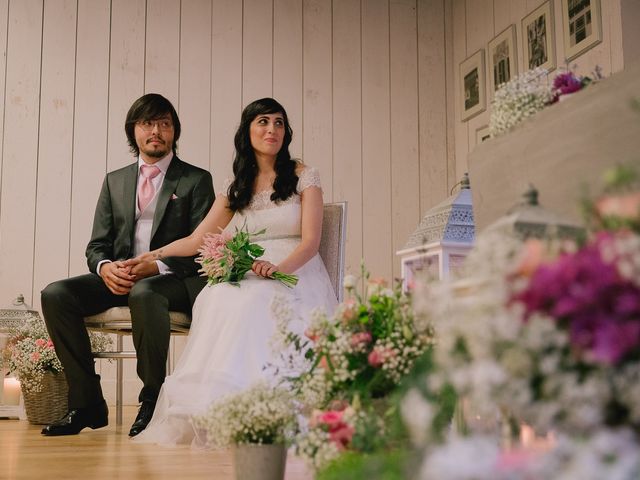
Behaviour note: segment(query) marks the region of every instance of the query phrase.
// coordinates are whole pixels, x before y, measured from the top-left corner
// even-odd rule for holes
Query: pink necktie
[[[144,210],[152,199],[155,193],[155,188],[151,180],[153,178],[160,174],[160,169],[154,165],[141,165],[141,174],[144,178],[140,184],[138,190],[138,204],[140,211]]]

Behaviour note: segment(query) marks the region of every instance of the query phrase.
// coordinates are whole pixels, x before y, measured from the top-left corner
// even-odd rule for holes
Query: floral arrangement
[[[465,264],[470,275],[465,279],[433,286],[417,294],[416,310],[433,323],[439,342],[433,353],[434,367],[420,389],[415,388],[406,395],[401,406],[414,441],[427,450],[420,478],[551,478],[637,478],[640,473],[640,320],[640,229],[632,228],[640,218],[640,199],[631,208],[610,209],[628,196],[629,192],[610,191],[592,203],[595,217],[590,223],[597,230],[583,243],[546,239],[523,242],[497,231],[479,237],[477,247]],[[548,453],[499,448],[495,439],[486,435],[507,428],[506,437],[520,420],[540,431],[557,431],[558,444],[547,444]],[[440,408],[434,395],[450,387],[461,397],[459,412],[470,438],[454,438],[436,421]],[[583,471],[588,459],[590,475],[562,477],[561,473]],[[463,471],[464,458],[477,468],[473,476]],[[469,459],[483,450],[481,463]],[[624,472],[618,477],[609,476],[612,471]],[[455,466],[446,458],[457,458]],[[601,230],[615,224],[614,230]]]
[[[264,248],[257,244],[251,242],[251,238],[266,233],[264,229],[255,233],[249,233],[245,223],[241,229],[236,228],[235,236],[225,231],[219,234],[207,233],[204,238],[204,243],[198,251],[200,255],[194,260],[203,267],[198,271],[208,278],[208,285],[227,282],[237,286],[251,268],[255,260],[264,254]],[[286,286],[291,288],[297,284],[298,280],[297,276],[280,272],[276,272],[271,276]]]
[[[369,279],[367,273],[362,273],[368,281],[367,295],[360,295],[356,290],[357,278],[347,275],[344,284],[348,299],[339,305],[333,317],[328,317],[322,312],[315,312],[311,324],[302,335],[290,331],[291,311],[282,299],[273,301],[272,308],[278,321],[278,330],[273,342],[275,352],[290,352],[281,368],[294,373],[287,378],[306,406],[312,408],[324,408],[332,401],[366,401],[372,398],[383,397],[393,390],[409,371],[416,360],[434,341],[429,324],[422,324],[414,318],[410,299],[402,293],[399,284],[393,289],[387,288],[384,282]]]
[[[334,406],[326,411],[314,410],[309,421],[308,429],[297,436],[295,440],[297,454],[302,458],[313,471],[318,471],[324,468],[346,451],[352,451],[360,453],[373,451],[385,433],[385,426],[383,420],[378,416],[364,410],[357,410],[346,404],[335,402]]]
[[[568,68],[554,77],[551,86],[548,80],[548,71],[538,68],[527,71],[520,75],[501,85],[495,93],[492,108],[489,125],[491,136],[497,136],[506,132],[514,126],[548,106],[558,101],[562,96],[577,92],[588,85],[603,78],[601,68],[597,66],[591,76],[583,76],[576,74],[574,70]]]
[[[45,372],[61,373],[63,368],[55,352],[54,346],[47,332],[45,323],[38,316],[30,315],[25,319],[24,324],[11,330],[9,340],[3,352],[3,364],[11,372],[15,373],[21,383],[22,391],[36,393],[42,391],[42,380]],[[90,339],[93,351],[105,351],[111,344],[111,339],[105,334],[90,331]]]
[[[293,437],[297,427],[297,409],[293,398],[287,390],[282,388],[275,388],[263,382],[259,382],[247,389],[236,394],[226,396],[211,405],[205,414],[193,418],[194,426],[207,431],[207,445],[221,447],[246,443],[267,444],[284,443]]]
[[[547,78],[548,72],[540,67],[525,72],[502,84],[495,93],[492,108],[489,125],[491,135],[496,136],[504,133],[525,119],[533,115],[542,109],[554,99],[552,89],[548,86]]]

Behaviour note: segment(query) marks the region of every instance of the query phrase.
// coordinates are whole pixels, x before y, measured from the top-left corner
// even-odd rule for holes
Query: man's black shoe
[[[73,435],[77,434],[83,429],[87,427],[94,429],[100,428],[108,425],[108,409],[105,400],[93,407],[70,409],[63,418],[43,428],[41,433],[46,436],[54,436]]]
[[[145,429],[152,418],[155,407],[155,402],[143,401],[140,407],[139,411],[135,420],[130,430],[129,435],[131,438],[137,435]]]

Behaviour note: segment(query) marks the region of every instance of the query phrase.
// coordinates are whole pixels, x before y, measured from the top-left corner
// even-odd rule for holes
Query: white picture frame
[[[562,0],[563,37],[566,62],[571,61],[602,41],[602,33],[601,4],[600,0]]]
[[[512,24],[500,33],[489,42],[487,51],[489,88],[491,99],[500,85],[507,82],[517,75],[518,71],[516,37],[516,26]]]
[[[540,67],[545,69],[549,72],[556,68],[555,32],[552,1],[548,0],[522,19],[522,27],[521,32],[522,36],[524,63],[524,69],[528,70]]]
[[[486,84],[484,54],[484,49],[480,49],[465,60],[460,63],[460,84],[461,106],[461,119],[465,121],[480,113],[486,109]]]

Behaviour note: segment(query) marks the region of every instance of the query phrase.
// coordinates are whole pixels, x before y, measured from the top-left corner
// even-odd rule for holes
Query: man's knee
[[[152,283],[144,280],[140,280],[142,281],[136,282],[129,293],[128,303],[130,308],[134,309],[139,308],[144,308],[147,306],[152,305],[157,308],[168,308],[168,300],[164,296],[153,289]]]
[[[49,306],[67,302],[71,294],[67,284],[64,280],[51,283],[41,291],[41,303],[44,310]]]

